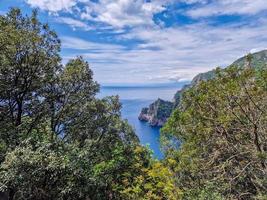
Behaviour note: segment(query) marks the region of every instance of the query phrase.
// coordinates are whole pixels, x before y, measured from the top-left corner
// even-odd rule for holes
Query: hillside
[[[142,109],[138,118],[143,121],[147,121],[151,126],[161,126],[165,123],[167,119],[171,114],[174,109],[178,106],[181,100],[183,94],[187,89],[192,87],[196,85],[200,82],[202,81],[206,81],[211,79],[214,78],[215,74],[215,70],[212,70],[207,72],[198,74],[192,79],[191,83],[182,87],[182,89],[178,90],[175,94],[172,102],[168,101],[163,101],[163,99],[160,103],[162,108],[163,107],[169,107],[172,103],[172,109],[164,110],[164,114],[161,114],[161,110],[156,109],[159,107],[155,107],[156,102],[153,103],[149,105],[149,106]],[[250,63],[253,68],[259,68],[264,66],[267,62],[267,50],[262,50],[264,51],[257,52],[250,55],[251,59]],[[246,66],[247,64],[247,56],[244,56],[233,62],[230,66],[232,65],[241,66]],[[165,117],[160,117],[163,116]]]
[[[250,56],[252,56],[251,59],[251,65],[256,68],[259,68],[264,66],[265,64],[266,66],[267,60],[267,50],[262,50],[264,51],[260,51],[255,53]],[[232,65],[242,66],[246,66],[247,64],[247,60],[245,55],[244,57],[242,57],[234,62]]]
[[[161,138],[162,148],[169,164],[170,168],[174,170],[174,175],[176,178],[177,187],[184,191],[182,199],[209,199],[224,200],[228,199],[245,200],[263,200],[267,199],[267,147],[267,128],[266,124],[267,114],[267,66],[265,61],[265,57],[259,56],[265,54],[265,52],[261,52],[255,55],[247,56],[248,61],[238,60],[244,65],[232,65],[224,69],[217,68],[215,77],[207,81],[202,81],[182,93],[182,97],[177,108],[175,108],[167,122],[161,130]],[[180,145],[177,145],[177,140]]]

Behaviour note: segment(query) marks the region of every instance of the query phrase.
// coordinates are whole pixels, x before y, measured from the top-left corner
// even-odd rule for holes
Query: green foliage
[[[117,96],[107,97],[103,99],[97,99],[95,95],[99,90],[99,86],[93,79],[93,74],[88,63],[80,57],[70,60],[64,67],[60,63],[60,43],[55,32],[51,31],[49,26],[38,21],[36,11],[30,16],[23,16],[19,9],[11,9],[7,16],[0,16],[0,195],[5,195],[12,200],[28,199],[32,200],[53,199],[76,200],[133,199],[174,199],[175,190],[173,180],[169,179],[170,171],[159,163],[155,164],[146,148],[140,146],[138,139],[133,130],[126,121],[122,120],[120,112],[121,105]]]
[[[172,102],[164,101],[163,101],[159,99],[157,102],[156,100],[157,108],[158,106],[157,111],[156,117],[160,119],[164,118],[168,118],[170,115],[173,108],[173,106]]]
[[[176,200],[180,199],[181,195],[181,191],[177,188],[176,188],[174,180],[172,176],[172,172],[159,161],[147,162],[147,153],[145,148],[141,147],[138,147],[134,150],[137,156],[130,158],[131,162],[130,168],[127,169],[123,174],[122,180],[122,184],[116,186],[122,195],[123,199],[129,199],[152,200]],[[139,174],[135,177],[134,174]]]
[[[37,19],[37,14],[35,10],[31,17],[23,17],[19,9],[13,9],[5,16],[0,16],[0,75],[0,117],[1,121],[0,132],[4,141],[8,147],[13,148],[20,142],[20,131],[31,132],[35,125],[40,120],[42,116],[46,115],[45,102],[42,101],[43,97],[42,91],[46,85],[51,84],[53,74],[60,68],[59,63],[60,59],[59,55],[60,43],[55,33],[49,29],[48,25],[40,23]],[[22,119],[30,116],[29,120]]]
[[[121,105],[117,96],[108,97],[101,99],[95,98],[100,86],[93,80],[93,74],[87,62],[80,57],[71,60],[63,67],[60,62],[60,43],[55,32],[51,31],[49,26],[38,21],[36,11],[30,16],[23,16],[19,9],[11,9],[7,15],[0,17],[0,196],[7,196],[12,200],[22,199],[37,200],[49,199],[80,200],[88,199],[93,200],[115,199],[120,200],[144,200],[213,199],[217,200],[228,199],[266,199],[267,183],[267,73],[266,65],[260,61],[264,53],[258,54],[254,57],[249,56],[245,64],[242,59],[237,66],[232,66],[224,70],[218,69],[207,74],[202,74],[193,86],[184,88],[183,95],[177,93],[180,103],[163,129],[161,140],[166,157],[163,161],[153,160],[148,149],[140,145],[137,136],[127,122],[121,119]],[[169,102],[163,104],[159,101],[157,107],[163,117],[168,117],[173,104]],[[256,62],[257,68],[251,68]]]
[[[215,78],[211,80],[201,82],[189,90],[184,94],[180,109],[174,112],[164,128],[162,138],[163,144],[166,151],[166,158],[168,165],[176,174],[178,187],[184,190],[184,199],[214,199],[222,197],[226,199],[256,199],[257,197],[266,195],[267,187],[267,173],[266,169],[267,163],[266,155],[267,151],[267,128],[266,124],[267,118],[267,100],[266,79],[267,71],[266,66],[259,69],[254,69],[249,66],[243,68],[232,66],[224,70],[217,69]],[[174,139],[180,140],[182,144],[179,150],[174,145],[170,145]]]

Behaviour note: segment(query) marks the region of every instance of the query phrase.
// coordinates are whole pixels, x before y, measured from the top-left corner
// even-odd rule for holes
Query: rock
[[[150,104],[148,108],[147,107],[142,109],[140,114],[139,115],[139,120],[148,122],[151,126],[163,126],[165,122],[166,122],[172,111],[173,107],[173,103],[169,101],[165,101],[161,99],[158,99],[158,100],[151,104]]]

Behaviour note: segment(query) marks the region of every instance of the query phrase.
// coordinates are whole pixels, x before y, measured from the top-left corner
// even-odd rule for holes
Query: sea
[[[122,118],[127,120],[134,129],[136,133],[139,138],[141,144],[147,146],[151,149],[153,153],[153,157],[157,159],[162,159],[164,156],[160,149],[160,140],[159,142],[160,134],[160,128],[151,126],[147,123],[138,120],[138,116],[142,108],[147,106],[159,98],[170,101],[173,99],[174,95],[185,83],[179,83],[149,84],[151,85],[133,85],[127,86],[123,85],[115,86],[108,86],[102,85],[98,97],[101,98],[107,96],[115,95],[119,95],[122,106]]]

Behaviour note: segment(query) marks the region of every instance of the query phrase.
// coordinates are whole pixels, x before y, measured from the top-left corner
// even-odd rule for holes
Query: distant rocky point
[[[148,108],[143,108],[140,113],[138,118],[142,121],[146,121],[152,126],[163,126],[163,125],[167,120],[170,116],[171,113],[173,109],[174,103],[169,101],[165,101],[161,99],[159,99],[157,100],[151,104],[150,104]]]

